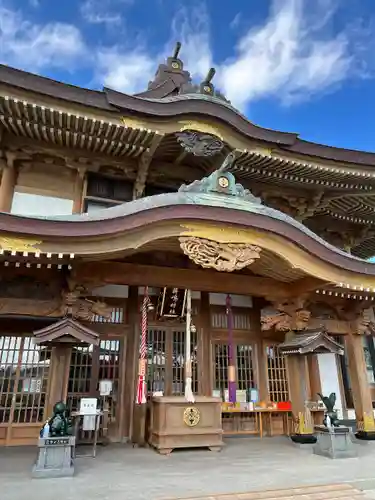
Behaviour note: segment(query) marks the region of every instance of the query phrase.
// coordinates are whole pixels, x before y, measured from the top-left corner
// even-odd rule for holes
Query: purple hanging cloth
[[[226,309],[228,332],[229,361],[228,368],[228,382],[229,402],[236,403],[236,385],[235,362],[234,354],[233,333],[233,317],[231,300],[231,296],[228,294],[226,298]]]

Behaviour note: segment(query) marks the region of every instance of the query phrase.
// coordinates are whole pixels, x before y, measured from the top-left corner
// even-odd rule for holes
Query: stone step
[[[365,500],[366,498],[363,492],[348,484],[341,484],[337,485],[331,485],[315,486],[275,490],[242,493],[238,493],[200,497],[181,498],[180,500],[337,500]]]

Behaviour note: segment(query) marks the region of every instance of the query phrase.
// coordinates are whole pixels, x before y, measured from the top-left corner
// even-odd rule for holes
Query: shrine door
[[[45,418],[44,411],[48,386],[48,378],[51,350],[34,344],[33,337],[18,336],[0,336],[0,446],[28,445],[35,444]]]
[[[81,398],[90,397],[98,398],[98,405],[101,410],[107,410],[101,424],[99,439],[102,439],[105,433],[110,439],[116,440],[119,435],[119,397],[121,388],[120,377],[120,358],[124,351],[123,347],[124,339],[113,339],[101,340],[100,346],[73,347],[72,351],[68,385],[67,400],[67,406],[71,412],[78,411]],[[110,395],[102,398],[99,393],[99,382],[102,380],[110,380],[112,383],[112,390]],[[93,431],[86,431],[81,428],[78,437],[79,442],[92,442],[94,435]]]

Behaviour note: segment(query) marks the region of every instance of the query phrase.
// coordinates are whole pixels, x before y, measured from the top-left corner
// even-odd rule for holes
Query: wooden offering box
[[[188,403],[184,397],[180,396],[163,396],[152,398],[152,413],[150,425],[150,443],[160,454],[168,454],[174,449],[179,448],[206,447],[213,451],[220,451],[223,445],[222,436],[221,413],[221,402],[220,398],[200,396],[196,397],[195,403]]]

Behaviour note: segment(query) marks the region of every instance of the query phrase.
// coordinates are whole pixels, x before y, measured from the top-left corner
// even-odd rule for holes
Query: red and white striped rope
[[[147,315],[149,300],[148,291],[148,287],[145,287],[145,289],[142,307],[141,320],[141,335],[140,352],[140,356],[141,360],[146,358],[146,354],[147,320]]]
[[[141,313],[141,337],[139,357],[139,372],[137,389],[136,400],[136,404],[142,404],[146,403],[146,366],[147,342],[148,314],[149,297],[148,292],[148,287],[145,287],[144,295]]]

